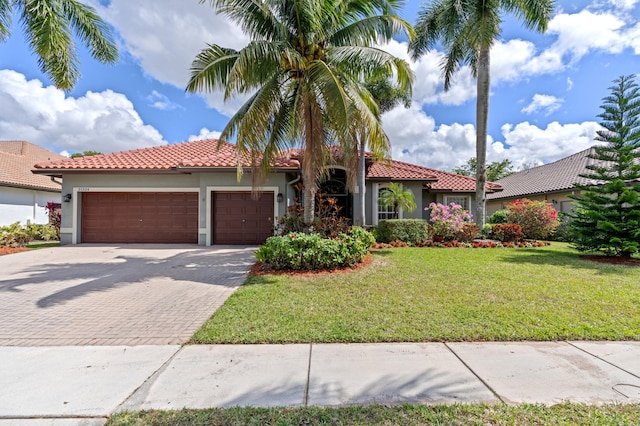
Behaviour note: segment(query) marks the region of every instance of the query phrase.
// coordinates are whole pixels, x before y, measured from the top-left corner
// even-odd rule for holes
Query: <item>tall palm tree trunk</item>
[[[365,201],[365,142],[363,137],[360,143],[359,152],[358,175],[358,204],[360,208],[360,212],[359,216],[355,220],[355,224],[359,226],[366,226]]]
[[[480,47],[479,56],[477,66],[477,89],[476,122],[476,156],[477,160],[476,171],[476,195],[474,221],[481,229],[484,225],[485,219],[485,196],[486,174],[486,161],[488,120],[490,85],[490,52],[489,47]]]

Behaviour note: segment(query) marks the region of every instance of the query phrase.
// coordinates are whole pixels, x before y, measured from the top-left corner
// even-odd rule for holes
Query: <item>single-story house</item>
[[[62,215],[61,242],[65,244],[89,243],[196,243],[201,245],[224,244],[259,244],[271,235],[278,218],[283,216],[299,194],[301,178],[299,150],[290,150],[272,164],[271,171],[257,193],[252,193],[252,178],[250,172],[237,179],[237,153],[234,145],[209,139],[59,161],[38,163],[32,172],[63,179]],[[475,189],[474,179],[398,161],[375,162],[368,158],[365,191],[367,225],[375,225],[379,219],[390,217],[390,212],[378,206],[378,193],[392,182],[398,182],[413,192],[418,209],[410,214],[404,213],[405,218],[429,218],[424,208],[431,202],[459,203],[466,207],[471,206]],[[358,213],[353,194],[348,192],[345,168],[337,164],[330,166],[328,177],[321,187],[321,191],[338,199],[343,214],[350,217]],[[501,190],[500,185],[489,183],[486,188],[490,192]]]
[[[599,162],[588,157],[594,152],[592,147],[577,153],[548,164],[524,170],[510,175],[497,181],[505,190],[498,193],[487,194],[486,210],[488,215],[505,208],[510,203],[517,199],[526,198],[533,200],[547,202],[560,212],[570,213],[574,202],[569,196],[579,194],[579,190],[574,187],[575,183],[586,185],[594,185],[598,182],[578,176],[590,171],[585,166]]]
[[[35,175],[30,171],[36,163],[61,160],[65,157],[26,141],[0,141],[0,227],[18,222],[24,225],[30,223],[47,224],[49,219],[45,208],[48,202],[59,204],[61,200],[61,182],[47,176]]]

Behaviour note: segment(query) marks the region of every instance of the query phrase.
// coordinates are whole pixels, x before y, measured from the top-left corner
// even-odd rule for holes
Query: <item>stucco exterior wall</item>
[[[0,187],[0,226],[9,225],[16,222],[20,222],[23,226],[29,223],[45,224],[48,223],[48,215],[45,208],[48,202],[60,203],[61,197],[61,193],[22,188],[4,187]]]
[[[106,192],[113,191],[123,192],[188,191],[199,192],[199,217],[198,244],[203,245],[210,244],[211,238],[211,191],[251,191],[251,174],[245,174],[239,183],[235,171],[226,173],[210,173],[139,175],[99,174],[70,174],[64,176],[62,194],[72,194],[71,202],[62,202],[61,244],[72,244],[80,241],[82,193],[87,192]],[[264,184],[263,188],[274,193],[274,222],[286,212],[287,200],[293,198],[292,191],[287,186],[286,173],[275,173],[270,175]],[[284,202],[278,203],[276,199],[278,193],[283,194]]]

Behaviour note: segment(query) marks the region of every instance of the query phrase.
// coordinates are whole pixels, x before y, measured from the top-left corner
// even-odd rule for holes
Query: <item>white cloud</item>
[[[0,70],[0,113],[0,139],[27,140],[59,152],[81,152],[87,150],[110,152],[166,144],[161,134],[153,127],[144,123],[126,96],[109,90],[101,92],[87,92],[85,96],[76,98],[68,96],[53,86],[44,86],[40,80],[27,80],[23,74],[10,70]]]
[[[571,91],[573,87],[574,83],[572,79],[569,77],[567,77],[567,91]]]
[[[549,123],[544,130],[527,122],[523,122],[516,125],[506,124],[502,126],[502,131],[504,142],[495,142],[490,148],[488,154],[491,162],[507,158],[518,166],[534,163],[539,164],[552,162],[585,149],[595,144],[594,140],[596,133],[600,128],[599,124],[592,122],[561,124],[557,122]]]
[[[407,109],[398,107],[383,115],[383,125],[390,139],[392,147],[392,157],[397,160],[443,170],[451,170],[455,167],[463,164],[470,158],[476,156],[476,140],[475,127],[471,124],[456,124],[436,126],[435,120],[417,106]],[[553,122],[543,129],[525,122],[516,125],[506,124],[502,127],[503,141],[494,141],[490,136],[488,139],[487,162],[509,159],[518,167],[527,164],[539,164],[552,162],[592,146],[599,126],[596,122],[585,122],[578,124],[563,124]]]
[[[165,95],[153,89],[152,94],[146,97],[150,101],[150,105],[154,108],[166,111],[170,110],[181,109],[185,109],[181,106],[173,102]]]
[[[520,111],[526,114],[531,114],[535,113],[542,112],[547,116],[559,109],[564,101],[564,99],[555,97],[551,95],[535,94],[532,99],[532,102]]]
[[[220,131],[210,130],[206,128],[202,128],[199,134],[197,135],[191,135],[188,137],[188,141],[191,141],[207,139],[218,139],[221,134],[221,132]]]
[[[598,51],[610,54],[617,54],[627,47],[634,48],[637,54],[640,53],[640,29],[627,26],[624,16],[619,16],[613,11],[593,11],[584,9],[575,14],[559,13],[549,21],[547,33],[557,36],[557,40],[547,49],[537,56],[533,58],[523,67],[523,71],[530,74],[541,74],[558,72],[575,63],[591,51]]]
[[[180,88],[185,88],[190,76],[190,67],[197,54],[209,44],[217,44],[224,47],[239,49],[248,44],[248,39],[243,33],[241,29],[224,17],[216,14],[208,4],[201,4],[196,0],[156,0],[152,2],[141,0],[111,0],[108,6],[97,6],[101,15],[116,28],[123,38],[128,51],[139,60],[145,72],[161,82],[168,83]],[[229,117],[243,104],[247,97],[242,97],[225,102],[221,91],[204,95],[209,105]]]

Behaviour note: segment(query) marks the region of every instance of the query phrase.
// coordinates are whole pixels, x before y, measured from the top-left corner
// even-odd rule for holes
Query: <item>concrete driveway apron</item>
[[[118,345],[183,344],[244,281],[254,260],[255,247],[222,246],[206,247],[191,245],[76,245],[29,251],[0,257],[0,346]]]

